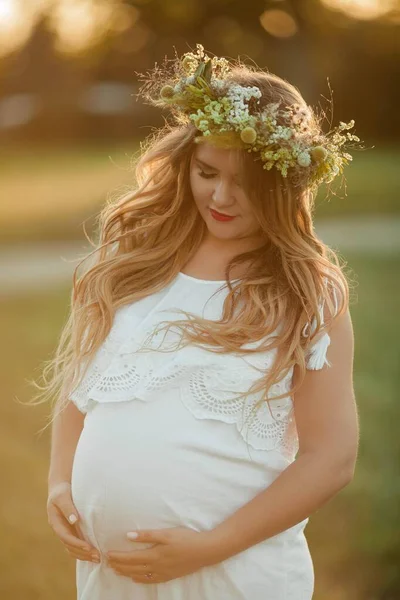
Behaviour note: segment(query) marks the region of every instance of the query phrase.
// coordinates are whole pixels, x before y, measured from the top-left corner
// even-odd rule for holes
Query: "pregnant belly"
[[[126,539],[126,532],[137,529],[152,529],[185,526],[199,531],[212,528],[266,487],[271,475],[265,467],[256,461],[244,460],[247,451],[238,446],[235,427],[218,421],[196,419],[180,402],[145,402],[134,400],[129,402],[99,403],[86,415],[84,427],[76,449],[72,473],[72,497],[81,518],[81,525],[87,539],[102,552],[109,550],[132,550],[132,542]],[[135,549],[150,545],[135,543]],[[238,454],[233,454],[235,442]]]

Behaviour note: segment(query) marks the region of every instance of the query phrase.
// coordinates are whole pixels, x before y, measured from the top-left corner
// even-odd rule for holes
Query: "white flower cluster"
[[[269,138],[270,142],[278,142],[282,140],[289,140],[293,135],[293,130],[289,127],[285,127],[280,125],[276,125],[275,132],[270,134]]]
[[[230,101],[232,105],[232,108],[228,115],[227,120],[238,130],[243,128],[243,126],[249,125],[254,126],[256,120],[255,117],[249,114],[248,103],[251,98],[261,98],[261,90],[257,87],[245,87],[236,84],[231,85],[227,93],[227,97]]]
[[[302,151],[298,156],[297,161],[300,166],[304,167],[308,167],[311,163],[311,157],[309,152],[307,151]]]
[[[276,125],[277,124],[276,119],[278,115],[280,107],[280,102],[275,102],[277,103],[270,103],[266,106],[266,110],[264,114],[266,117],[270,118],[274,125]]]
[[[226,82],[224,80],[211,77],[211,86],[215,91],[219,92],[224,90],[226,86]]]

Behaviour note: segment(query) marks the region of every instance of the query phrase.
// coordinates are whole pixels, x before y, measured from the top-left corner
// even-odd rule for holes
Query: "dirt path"
[[[79,260],[85,256],[91,249],[87,241],[70,243],[60,242],[9,246],[0,250],[0,296],[5,296],[17,293],[36,292],[41,292],[45,289],[55,288],[72,280],[73,271]],[[315,228],[318,236],[331,247],[343,255],[359,253],[363,254],[386,255],[400,254],[400,217],[357,217],[353,219],[331,219],[327,221],[316,221]]]

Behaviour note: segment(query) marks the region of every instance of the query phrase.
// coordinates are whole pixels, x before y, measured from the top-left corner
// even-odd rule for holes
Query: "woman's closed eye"
[[[201,170],[200,170],[198,174],[202,177],[208,179],[212,178],[216,175],[214,174],[208,174]]]
[[[198,173],[200,177],[207,179],[211,179],[215,177],[217,175],[213,174],[209,174],[204,172],[205,171],[200,170]],[[240,183],[236,182],[236,185],[240,187]]]

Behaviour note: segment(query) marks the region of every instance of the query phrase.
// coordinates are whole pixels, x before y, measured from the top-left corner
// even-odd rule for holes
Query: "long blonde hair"
[[[135,165],[136,188],[110,202],[101,210],[98,218],[100,239],[93,251],[78,264],[74,271],[70,313],[61,334],[55,355],[43,368],[44,387],[34,383],[42,392],[35,397],[41,403],[52,399],[55,405],[50,416],[54,418],[68,403],[70,393],[78,384],[79,366],[83,360],[87,366],[110,331],[115,311],[120,307],[159,291],[171,282],[198,250],[207,232],[206,225],[195,204],[190,185],[190,165],[198,132],[192,123],[173,125],[167,123],[148,138]],[[314,232],[312,216],[317,190],[301,185],[292,188],[277,170],[266,172],[250,153],[235,149],[242,167],[245,188],[265,238],[265,244],[260,248],[235,256],[226,267],[227,291],[221,321],[210,321],[194,315],[173,323],[182,331],[182,341],[209,346],[210,351],[251,353],[255,350],[242,348],[243,344],[266,339],[256,350],[263,351],[277,347],[276,362],[252,388],[252,392],[263,391],[263,397],[257,405],[267,400],[270,387],[282,379],[295,364],[299,365],[300,377],[291,394],[301,385],[306,372],[305,352],[316,336],[331,327],[333,320],[346,311],[349,299],[349,286],[338,255],[318,238]],[[282,101],[288,106],[294,103],[307,106],[298,89],[277,76],[242,65],[232,71],[230,78],[241,85],[258,86],[263,94],[259,104]],[[242,279],[231,283],[230,269],[244,263],[250,265]],[[303,328],[315,318],[317,327],[309,337],[302,336]],[[326,301],[325,324],[321,322],[319,310],[322,301]],[[77,272],[87,259],[91,265],[78,277]],[[332,288],[337,291],[338,305],[334,310]],[[280,335],[267,339],[280,326]],[[318,122],[315,118],[312,126],[318,131]]]

